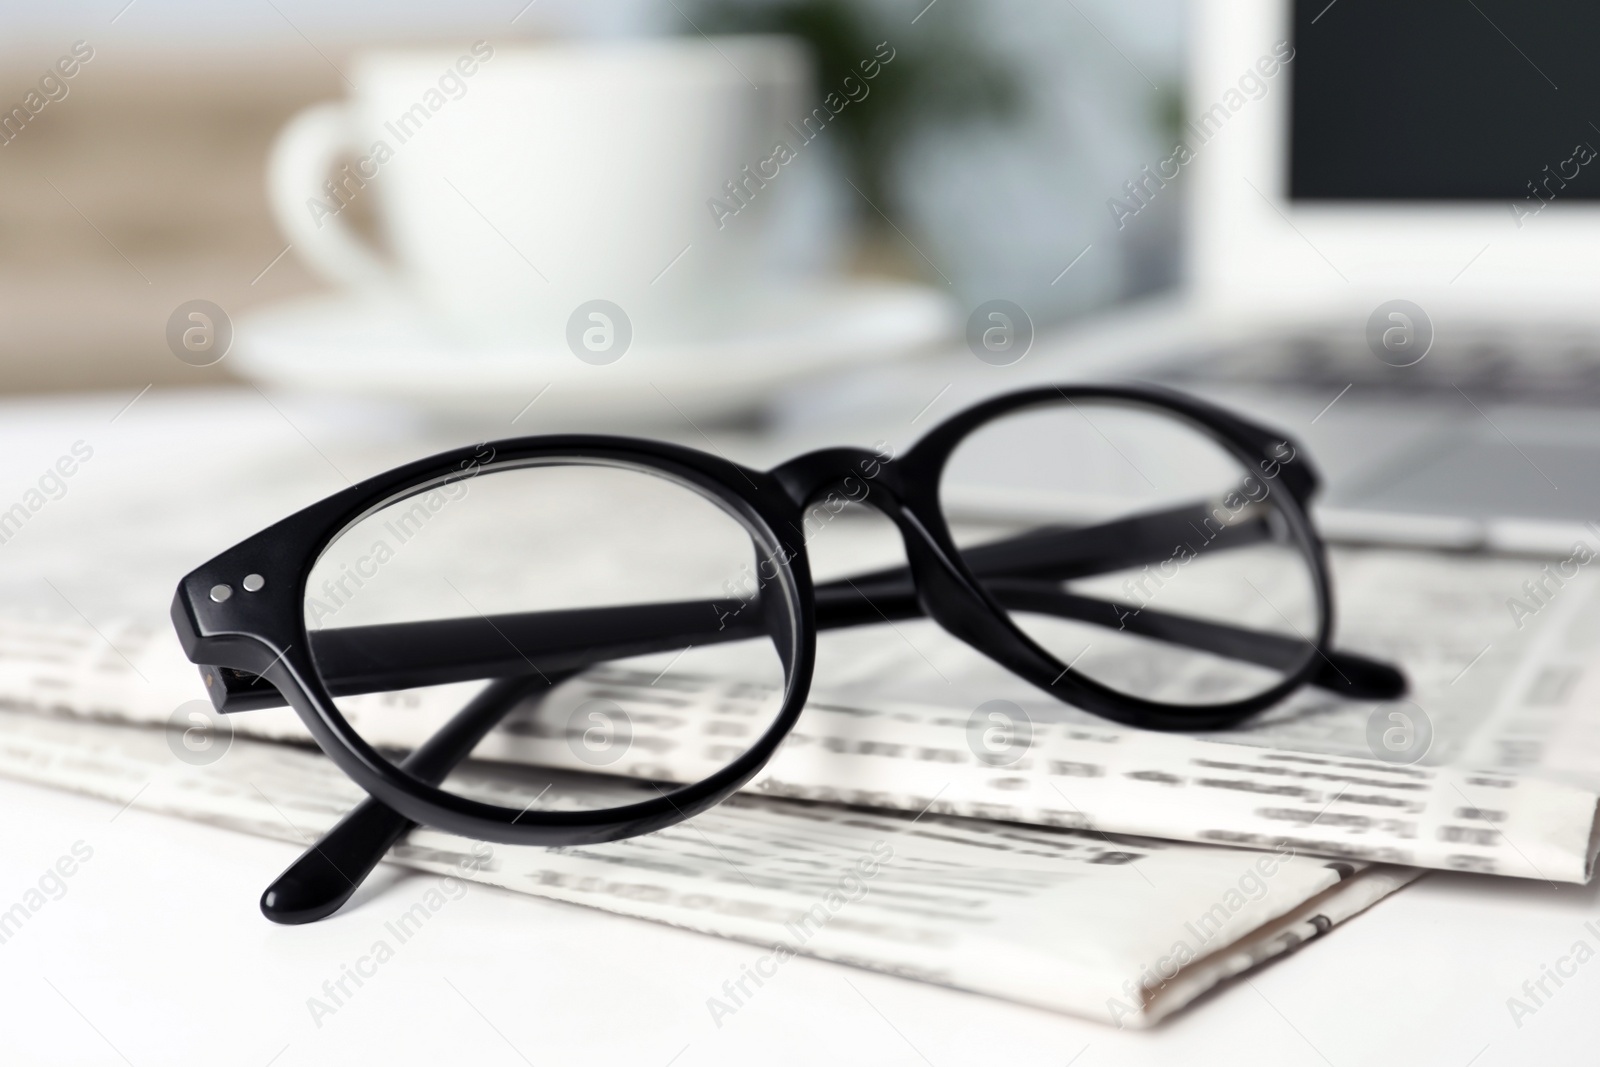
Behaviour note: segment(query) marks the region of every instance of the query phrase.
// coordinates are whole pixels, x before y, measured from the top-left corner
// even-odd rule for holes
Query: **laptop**
[[[1152,173],[1174,175],[1189,203],[1188,275],[1196,325],[1191,342],[1148,361],[1135,372],[1236,405],[1304,440],[1327,477],[1320,519],[1331,539],[1542,553],[1570,549],[1576,539],[1600,547],[1600,91],[1600,6],[1568,0],[1522,5],[1500,0],[1199,0],[1195,3],[1184,159],[1163,160]],[[1143,174],[1128,194],[1169,195]]]

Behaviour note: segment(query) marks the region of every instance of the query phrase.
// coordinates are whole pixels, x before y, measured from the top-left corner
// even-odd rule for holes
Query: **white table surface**
[[[1600,961],[1590,959],[1519,1026],[1506,1002],[1583,940],[1599,952],[1600,889],[1435,873],[1289,957],[1214,992],[1150,1032],[1133,1032],[822,962],[796,958],[719,1028],[706,1003],[759,952],[749,946],[485,887],[449,904],[331,1016],[314,1021],[307,1001],[360,956],[423,891],[422,877],[384,867],[345,912],[303,928],[273,926],[256,911],[259,892],[297,853],[287,845],[0,779],[0,914],[11,907],[79,840],[94,854],[0,950],[0,1064],[244,1065],[466,1063],[693,1065],[872,1064],[1103,1064],[1468,1065],[1595,1063],[1600,1032]],[[64,538],[93,511],[93,501],[155,461],[182,477],[186,455],[252,455],[264,441],[346,457],[328,422],[293,407],[294,423],[259,396],[237,393],[205,399],[205,417],[184,423],[185,401],[155,393],[110,423],[126,397],[0,403],[0,497],[12,499],[75,437],[92,434],[98,451],[68,495],[31,521],[24,538]],[[225,517],[243,537],[271,519],[263,506]],[[90,601],[95,591],[86,560],[83,574],[55,575],[59,584]],[[308,502],[343,484],[325,469],[304,487]],[[937,390],[906,389],[907,420]],[[524,421],[499,433],[539,432]],[[371,424],[343,422],[363,437]],[[945,396],[941,418],[960,402]]]

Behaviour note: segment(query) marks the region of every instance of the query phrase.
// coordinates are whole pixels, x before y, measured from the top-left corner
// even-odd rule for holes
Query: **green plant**
[[[891,208],[896,200],[890,177],[891,161],[915,134],[930,127],[990,119],[1008,119],[1020,111],[1024,98],[1015,72],[977,43],[969,8],[954,0],[945,0],[909,26],[899,19],[891,30],[863,0],[707,0],[695,6],[694,26],[707,33],[784,33],[806,41],[815,55],[819,95],[838,91],[847,76],[860,76],[859,62],[872,57],[880,42],[888,41],[896,56],[871,83],[870,97],[840,112],[835,127],[847,176],[873,205]]]

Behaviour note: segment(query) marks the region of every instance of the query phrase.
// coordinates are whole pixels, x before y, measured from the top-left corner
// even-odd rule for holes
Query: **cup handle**
[[[366,289],[392,289],[395,272],[341,220],[342,203],[325,188],[340,155],[353,145],[351,118],[346,103],[332,102],[314,105],[298,113],[280,132],[270,152],[267,180],[270,205],[279,228],[309,267],[324,279],[337,284]]]

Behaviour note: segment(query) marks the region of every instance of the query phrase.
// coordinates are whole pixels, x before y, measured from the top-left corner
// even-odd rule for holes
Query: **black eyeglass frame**
[[[872,469],[872,490],[862,501],[889,517],[901,532],[920,610],[969,645],[1063,701],[1116,722],[1157,730],[1219,729],[1236,724],[1307,684],[1327,657],[1334,612],[1324,549],[1305,508],[1320,482],[1304,451],[1284,436],[1195,397],[1150,385],[1051,385],[1006,394],[975,405],[935,427],[899,459],[856,448],[831,448],[802,455],[764,473],[679,445],[627,437],[569,434],[515,438],[449,451],[377,475],[293,514],[212,559],[180,581],[171,614],[186,655],[199,665],[220,707],[224,670],[258,676],[294,708],[324,752],[370,795],[415,823],[500,844],[586,845],[653,832],[704,811],[734,793],[760,770],[791,730],[806,701],[814,666],[817,629],[813,586],[803,532],[807,506],[848,479]],[[728,765],[709,777],[628,806],[590,811],[517,811],[443,791],[384,757],[349,725],[315,664],[304,609],[308,576],[325,549],[356,522],[391,503],[481,472],[573,460],[621,465],[672,478],[705,493],[744,524],[769,567],[759,600],[787,674],[782,706],[766,732]],[[1275,467],[1278,511],[1310,569],[1316,600],[1316,632],[1274,685],[1245,699],[1210,705],[1171,705],[1121,693],[1069,669],[1026,634],[968,566],[953,538],[940,502],[940,477],[950,455],[971,432],[1003,415],[1081,400],[1134,406],[1174,417],[1202,431],[1251,471]],[[1340,662],[1397,672],[1344,653]],[[262,576],[261,588],[245,592],[246,575]]]

